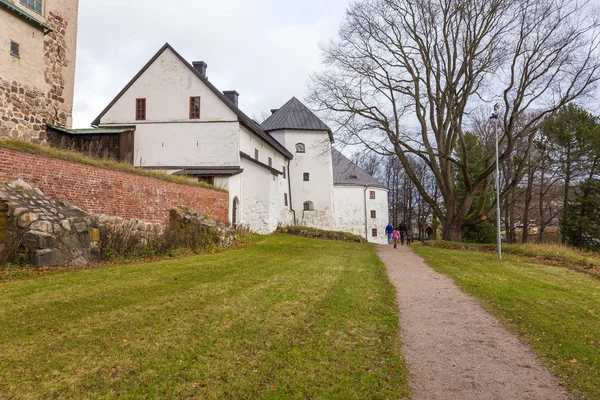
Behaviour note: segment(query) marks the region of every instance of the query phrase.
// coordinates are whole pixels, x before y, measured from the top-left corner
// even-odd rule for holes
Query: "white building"
[[[278,225],[301,225],[352,232],[368,238],[372,242],[386,243],[384,231],[388,216],[387,188],[332,148],[333,137],[330,129],[297,99],[293,98],[260,125],[244,114],[238,107],[238,94],[235,90],[221,92],[206,78],[207,65],[203,62],[188,63],[169,44],[165,44],[93,122],[94,126],[105,128],[134,126],[134,165],[145,168],[158,169],[207,181],[228,190],[230,198],[230,223],[247,225],[258,233],[272,233]]]

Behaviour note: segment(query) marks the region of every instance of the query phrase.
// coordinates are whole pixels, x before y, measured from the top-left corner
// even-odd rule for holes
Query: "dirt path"
[[[378,246],[379,257],[386,265],[390,279],[397,288],[402,332],[403,351],[410,374],[409,384],[413,393],[412,400],[493,399],[504,400],[537,399],[550,400],[571,398],[558,384],[558,379],[549,373],[528,347],[505,329],[471,297],[463,293],[451,280],[428,267],[422,259],[405,246],[395,249],[391,246]]]

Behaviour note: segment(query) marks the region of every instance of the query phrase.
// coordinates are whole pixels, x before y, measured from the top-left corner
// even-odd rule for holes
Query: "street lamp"
[[[497,247],[498,259],[501,260],[502,258],[501,232],[500,209],[500,187],[499,158],[499,147],[498,128],[500,120],[499,115],[499,110],[500,106],[497,102],[494,106],[494,110],[490,118],[491,120],[495,120],[494,130],[495,136],[495,145],[496,167],[496,191],[497,225]]]

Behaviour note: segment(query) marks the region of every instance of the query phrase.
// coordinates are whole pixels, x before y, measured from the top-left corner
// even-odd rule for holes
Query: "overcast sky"
[[[155,0],[80,0],[74,112],[73,128],[89,127],[91,122],[138,71],[167,41],[188,61],[205,61],[208,65],[207,76],[221,90],[237,90],[240,94],[240,108],[251,117],[258,118],[269,113],[269,109],[279,107],[293,96],[304,99],[310,74],[320,67],[320,43],[335,37],[350,0],[305,0],[301,2],[285,0],[181,0],[174,1]]]

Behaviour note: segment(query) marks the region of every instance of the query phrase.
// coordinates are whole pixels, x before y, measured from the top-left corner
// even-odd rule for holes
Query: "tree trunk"
[[[443,240],[448,241],[460,242],[462,239],[462,231],[463,227],[461,218],[459,218],[455,215],[452,220],[447,220],[443,223],[442,230],[443,228],[442,236]]]
[[[564,234],[567,215],[568,198],[570,181],[571,181],[571,150],[570,146],[567,147],[566,164],[566,168],[564,184],[563,209],[562,215],[562,219],[560,224],[560,228],[561,240],[562,244],[566,244],[566,238]]]
[[[529,219],[529,211],[532,198],[534,174],[535,170],[531,164],[531,157],[529,161],[527,180],[527,185],[525,193],[524,206],[523,219],[522,243],[528,243]]]

